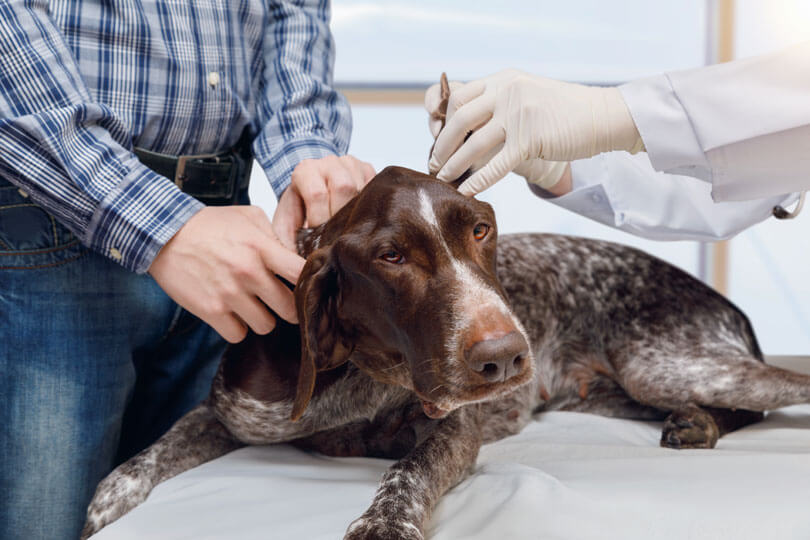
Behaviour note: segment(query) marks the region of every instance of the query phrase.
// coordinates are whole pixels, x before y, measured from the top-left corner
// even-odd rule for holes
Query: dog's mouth
[[[442,408],[434,402],[429,401],[422,399],[420,399],[421,404],[425,415],[432,419],[439,419],[443,418],[448,415],[451,411],[447,409]]]
[[[441,386],[448,390],[445,395],[438,397],[415,390],[425,415],[432,419],[442,419],[458,407],[475,403],[485,402],[500,398],[515,391],[529,382],[533,378],[534,368],[526,370],[520,375],[505,382],[478,384],[467,387],[457,387],[446,380]],[[533,366],[533,361],[528,364]]]

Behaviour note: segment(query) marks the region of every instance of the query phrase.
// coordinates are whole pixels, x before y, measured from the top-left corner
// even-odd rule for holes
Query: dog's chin
[[[457,392],[452,392],[437,399],[423,397],[423,393],[416,392],[426,416],[433,419],[442,419],[456,409],[467,405],[495,400],[513,392],[531,381],[534,375],[533,361],[526,370],[517,377],[505,382],[481,385],[466,389],[461,389]]]

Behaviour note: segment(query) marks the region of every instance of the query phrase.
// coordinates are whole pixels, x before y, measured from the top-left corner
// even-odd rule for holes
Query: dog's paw
[[[125,463],[114,471],[99,483],[93,498],[88,508],[86,521],[81,536],[81,540],[85,540],[107,525],[124,515],[146,499],[152,488],[152,483],[147,479],[135,474]]]
[[[343,540],[424,540],[424,536],[420,527],[396,516],[387,517],[373,517],[365,515],[356,520],[350,525]]]
[[[719,438],[719,429],[713,417],[706,411],[695,405],[690,405],[680,410],[673,411],[665,421],[663,428],[661,440],[661,446],[676,449],[707,449],[714,448]]]

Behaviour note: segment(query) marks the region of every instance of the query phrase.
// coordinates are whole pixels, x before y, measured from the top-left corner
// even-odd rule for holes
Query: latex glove
[[[328,156],[323,158],[303,160],[295,168],[292,173],[290,186],[282,194],[273,218],[273,229],[284,245],[289,249],[295,251],[295,237],[298,229],[305,226],[315,227],[325,222],[361,190],[375,175],[375,170],[371,165],[352,156]]]
[[[515,70],[506,71],[457,87],[450,96],[445,127],[437,137],[428,169],[443,180],[450,181],[458,177],[483,155],[488,155],[500,145],[504,147],[467,180],[465,190],[477,193],[498,181],[523,161],[539,158],[555,161],[567,161],[589,157],[604,152],[616,150],[638,151],[644,148],[637,129],[620,93],[617,88],[590,87],[534,76]],[[472,131],[472,136],[464,143],[464,138]]]
[[[547,161],[539,158],[535,158],[519,162],[514,168],[514,172],[522,176],[529,182],[537,185],[546,190],[551,190],[562,178],[569,165],[565,162],[559,162]],[[450,97],[446,113],[440,112],[441,96],[441,89],[440,84],[432,85],[425,93],[425,108],[429,115],[429,128],[433,137],[437,138],[445,122],[453,116],[458,101],[453,98],[455,91],[461,88],[465,85],[457,81],[449,81]],[[502,143],[491,149],[487,154],[478,156],[468,167],[461,170],[455,170],[452,166],[448,169],[449,173],[441,180],[452,181],[461,176],[468,168],[473,171],[477,171],[487,164],[504,147]],[[484,186],[477,190],[473,189],[469,179],[458,188],[460,192],[467,195],[473,195],[489,186]]]
[[[266,334],[275,327],[276,321],[268,306],[286,320],[295,323],[297,318],[292,291],[282,284],[276,274],[295,284],[304,265],[305,260],[282,246],[272,229],[271,223],[262,209],[256,206],[211,207],[204,208],[191,217],[160,251],[151,264],[149,272],[161,288],[177,303],[210,325],[229,342],[235,343],[245,338],[248,325],[256,334]]]

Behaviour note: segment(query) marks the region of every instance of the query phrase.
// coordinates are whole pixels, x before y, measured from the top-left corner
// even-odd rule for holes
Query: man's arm
[[[535,193],[557,205],[604,224],[639,236],[659,240],[687,240],[712,241],[731,237],[744,229],[770,217],[775,205],[789,206],[798,196],[794,194],[742,202],[715,203],[712,199],[710,184],[692,177],[669,174],[655,171],[645,153],[632,155],[620,151],[572,162],[567,186],[563,180],[548,192],[530,186]]]
[[[281,247],[266,217],[256,208],[204,208],[201,203],[180,191],[172,182],[143,166],[132,152],[129,130],[111,109],[93,100],[60,33],[48,15],[47,3],[34,0],[0,0],[0,174],[22,189],[80,238],[84,244],[135,272],[149,271],[159,285],[179,304],[205,321],[231,342],[243,339],[248,324],[258,333],[268,333],[276,323],[265,304],[290,321],[296,320],[291,292],[276,279],[275,273],[295,282],[304,261]]]
[[[334,41],[329,29],[330,5],[329,0],[270,1],[269,12],[273,23],[265,35],[263,92],[259,109],[260,132],[253,144],[254,153],[280,199],[273,221],[274,230],[288,249],[294,249],[295,231],[305,224],[312,227],[323,223],[359,191],[374,175],[374,169],[368,164],[345,154],[348,148],[351,129],[351,111],[345,98],[333,88]]]
[[[265,66],[262,94],[259,109],[260,131],[253,144],[255,157],[265,171],[277,196],[281,195],[289,184],[292,171],[304,160],[346,154],[351,132],[351,112],[346,99],[332,87],[334,56],[334,41],[329,29],[330,5],[329,0],[270,1],[269,17],[272,22],[266,33],[263,53]]]
[[[31,0],[1,0],[0,5],[0,175],[27,192],[35,202],[52,214],[81,240],[83,244],[131,270],[145,272],[160,249],[203,205],[177,188],[173,183],[142,165],[131,151],[131,139],[126,125],[107,107],[94,101],[84,83],[63,37],[50,18],[46,2]]]

